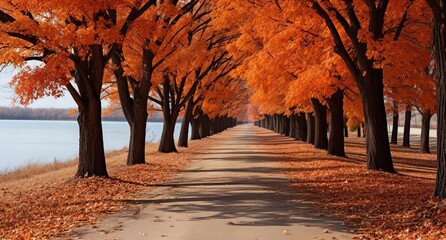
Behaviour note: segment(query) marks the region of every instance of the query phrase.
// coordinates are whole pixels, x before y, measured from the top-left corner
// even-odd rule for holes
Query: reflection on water
[[[0,172],[11,170],[31,162],[44,163],[48,163],[55,160],[64,161],[75,158],[78,153],[78,126],[76,121],[46,121],[24,120],[0,120]],[[127,122],[103,122],[104,142],[105,151],[120,149],[128,145],[129,137],[129,128]],[[155,142],[159,141],[162,130],[162,123],[156,122],[147,123],[146,142]],[[180,127],[180,123],[176,125],[175,138],[178,138]]]

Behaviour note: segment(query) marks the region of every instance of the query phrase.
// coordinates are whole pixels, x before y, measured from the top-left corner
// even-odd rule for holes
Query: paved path
[[[248,125],[243,125],[213,137],[217,140],[215,145],[199,154],[190,167],[167,184],[152,190],[143,200],[132,203],[138,206],[137,210],[110,215],[95,225],[79,229],[73,234],[73,239],[115,239],[210,240],[268,240],[291,239],[297,240],[306,239],[352,239],[351,231],[338,220],[312,211],[311,205],[302,202],[287,186],[288,179],[279,170],[274,160],[276,153],[263,149],[259,144],[282,144],[276,139],[286,139],[276,137],[274,141],[269,141],[274,133]]]

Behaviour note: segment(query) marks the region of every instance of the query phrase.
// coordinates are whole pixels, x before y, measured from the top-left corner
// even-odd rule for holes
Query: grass
[[[47,163],[31,162],[25,165],[11,171],[4,171],[0,172],[0,183],[3,182],[13,180],[17,180],[29,178],[37,175],[55,171],[69,167],[75,166],[78,160],[60,161],[56,159],[51,163]]]
[[[68,167],[75,167],[78,163],[78,158],[76,158],[71,160],[65,161],[54,159],[54,161],[50,163],[44,163],[32,161],[23,166],[17,168],[11,171],[5,170],[0,172],[0,183],[9,181],[14,180],[19,180],[28,178],[43,174],[44,174],[67,168]],[[110,151],[105,154],[106,158],[107,159],[116,154],[128,151],[127,147],[118,150]]]

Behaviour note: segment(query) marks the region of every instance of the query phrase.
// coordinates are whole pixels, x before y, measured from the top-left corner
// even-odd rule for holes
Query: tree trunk
[[[102,89],[103,80],[103,76],[105,65],[102,45],[93,45],[89,47],[91,55],[87,59],[79,61],[75,67],[74,77],[78,90],[71,85],[67,86],[68,90],[78,105],[79,114],[78,118],[79,132],[79,162],[76,177],[103,176],[108,176],[105,159],[101,116],[101,102],[100,97]]]
[[[344,137],[348,137],[349,135],[349,130],[347,125],[348,119],[347,117],[344,117]]]
[[[175,146],[174,138],[174,134],[175,126],[179,111],[176,110],[174,104],[175,101],[174,96],[170,95],[171,91],[170,81],[169,77],[165,75],[163,78],[163,84],[162,82],[163,90],[163,96],[164,100],[162,101],[163,123],[163,128],[159,146],[158,151],[164,153],[178,152]]]
[[[268,129],[272,131],[273,131],[274,127],[274,121],[273,116],[269,115],[267,116],[268,118]]]
[[[357,137],[361,137],[361,125],[359,125],[357,129]]]
[[[127,160],[127,165],[144,164],[145,162],[145,145],[147,117],[148,117],[147,110],[147,100],[143,101],[145,102],[134,104],[134,121],[129,122],[130,128],[130,137],[129,150]],[[141,104],[142,106],[138,105]]]
[[[344,94],[342,90],[337,90],[331,97],[327,102],[329,106],[330,110],[330,137],[328,145],[328,154],[344,157],[345,156],[344,143],[344,134],[343,132],[345,123],[343,106],[343,102]]]
[[[286,136],[289,136],[290,118],[284,115],[283,114],[282,119],[283,131],[282,131],[283,133],[282,134]]]
[[[430,111],[431,110],[425,110],[422,114],[422,120],[421,135],[420,152],[423,153],[430,153],[430,148],[429,144],[430,136],[429,137],[430,129],[430,122],[432,115]]]
[[[297,121],[296,122],[296,139],[302,141],[306,141],[307,139],[307,122],[305,113],[301,112],[296,116]]]
[[[397,144],[398,137],[399,117],[398,107],[396,104],[396,108],[394,105],[393,114],[393,123],[391,139],[391,144]]]
[[[284,125],[283,116],[281,115],[277,115],[278,121],[278,133],[282,135],[284,134]]]
[[[176,122],[171,119],[164,119],[163,124],[163,129],[161,137],[159,146],[158,151],[164,153],[168,153],[177,152],[177,150],[175,146],[174,137],[175,126]]]
[[[201,121],[200,122],[201,117],[196,118],[198,119],[191,119],[191,140],[197,140],[201,139],[200,133],[200,129]]]
[[[444,14],[446,11],[446,0],[428,0],[428,2],[433,11],[434,20],[433,29],[434,50],[436,65],[436,75],[437,85],[436,89],[437,107],[437,114],[438,118],[437,125],[437,173],[434,194],[436,197],[446,198],[446,26],[446,15]]]
[[[201,133],[201,128],[203,117],[203,112],[200,106],[197,104],[193,111],[191,118],[191,131],[192,129],[191,136],[191,140],[198,140],[202,138]],[[198,100],[197,103],[198,104]]]
[[[213,135],[218,133],[217,129],[216,131],[217,127],[217,120],[215,117],[214,119],[210,119],[210,135]]]
[[[312,103],[315,116],[315,134],[314,144],[315,148],[320,149],[326,149],[328,148],[327,127],[327,118],[326,120],[327,112],[327,107],[321,104],[319,100],[312,97],[311,101]]]
[[[209,136],[210,136],[210,121],[209,117],[205,114],[203,115],[202,115],[200,123],[200,136],[201,138],[205,138]]]
[[[352,21],[345,21],[342,25],[349,30],[347,34],[350,41],[347,43],[353,47],[351,54],[346,48],[346,41],[340,37],[337,25],[333,22],[332,15],[327,12],[325,6],[324,7],[317,1],[312,1],[312,7],[318,15],[324,19],[326,24],[332,35],[335,43],[335,51],[345,62],[360,91],[363,105],[366,127],[366,143],[367,169],[380,170],[387,172],[395,172],[390,151],[386,114],[384,103],[383,82],[383,70],[374,68],[376,63],[375,58],[370,58],[366,55],[369,49],[367,42],[360,41],[358,32],[361,27],[357,19],[356,12],[353,8],[353,1],[345,1],[349,18]],[[372,36],[374,40],[380,40],[384,38],[383,30],[388,3],[388,1],[380,1],[380,4],[369,4],[368,31]]]
[[[79,112],[78,120],[79,130],[79,163],[76,175],[78,177],[101,176],[108,176],[105,159],[102,128],[101,117],[101,104],[100,100],[95,100],[91,99],[85,109]]]
[[[212,120],[213,126],[212,136],[213,135],[218,134],[220,131],[220,117],[218,117]]]
[[[395,171],[393,165],[388,138],[387,122],[384,102],[383,89],[383,69],[374,69],[369,73],[367,73],[363,83],[365,84],[360,88],[362,97],[365,120],[365,132],[366,144],[367,164],[367,168],[371,170],[381,170],[387,172],[394,173]]]
[[[292,138],[296,138],[296,133],[297,133],[296,129],[296,125],[297,119],[295,114],[293,112],[290,116],[289,123],[289,131],[288,136]]]
[[[278,118],[277,114],[275,114],[271,117],[273,117],[273,131],[277,133],[279,132],[279,127]]]
[[[121,48],[117,48],[112,56],[113,64],[117,66],[114,71],[114,75],[117,80],[118,92],[122,109],[126,119],[130,127],[130,131],[129,150],[127,160],[127,165],[144,164],[145,162],[145,149],[146,127],[148,114],[147,113],[148,95],[152,84],[151,81],[151,77],[153,70],[153,60],[155,56],[150,50],[144,49],[143,52],[143,73],[139,80],[139,86],[132,93],[128,90],[130,89],[128,77],[124,75],[124,72],[122,64],[122,59],[123,53]]]
[[[307,113],[306,116],[307,134],[306,142],[312,144],[314,144],[315,136],[315,118],[312,113]]]
[[[271,116],[271,121],[272,119],[271,124],[271,128],[272,126],[271,130],[275,132],[277,132],[277,121],[276,116],[275,114]]]
[[[219,128],[219,133],[225,131],[227,128],[226,124],[227,118],[225,115],[224,117],[220,117],[219,120],[219,124],[220,130]]]
[[[405,117],[404,131],[403,138],[403,146],[406,147],[410,147],[410,131],[411,119],[412,115],[411,112],[411,108],[410,106],[406,106]]]
[[[193,97],[190,97],[187,104],[184,114],[181,127],[178,143],[178,146],[181,147],[188,147],[189,130],[189,126],[191,121],[193,108],[194,108],[193,104],[194,102]]]

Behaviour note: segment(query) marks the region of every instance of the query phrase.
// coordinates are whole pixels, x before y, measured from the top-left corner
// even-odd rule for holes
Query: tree
[[[38,1],[30,1],[24,4],[8,1],[2,3],[2,7],[12,14],[3,13],[4,17],[8,22],[1,25],[1,33],[6,40],[2,49],[4,56],[2,63],[6,64],[13,63],[17,68],[29,61],[37,60],[42,63],[34,68],[26,67],[15,77],[12,83],[22,103],[27,104],[38,98],[48,95],[59,97],[63,94],[63,88],[67,89],[77,104],[79,113],[78,122],[80,131],[79,150],[79,163],[76,175],[80,177],[93,176],[107,176],[104,152],[101,119],[101,96],[105,70],[113,52],[115,43],[120,41],[120,31],[132,22],[132,13],[143,11],[146,6],[150,5],[152,1],[147,1],[130,4],[126,1],[101,2],[81,1],[48,1],[44,4]]]
[[[210,26],[216,22],[215,18],[218,18],[218,15],[211,15],[208,20],[204,22],[200,27],[202,29],[203,33],[199,35],[198,41],[202,41],[203,45],[207,51],[207,59],[196,68],[195,72],[197,79],[197,85],[191,93],[185,109],[178,144],[181,147],[188,147],[188,138],[189,124],[192,124],[192,139],[197,139],[201,138],[199,131],[199,126],[201,122],[200,117],[194,118],[193,115],[201,115],[201,108],[196,106],[203,100],[203,95],[197,94],[197,91],[203,93],[203,91],[207,91],[223,78],[232,72],[238,65],[240,61],[233,58],[226,49],[226,46],[233,41],[239,36],[234,30],[233,26],[225,26],[224,28],[212,27]],[[205,66],[208,66],[206,70]]]
[[[162,79],[161,83],[156,87],[149,99],[160,105],[164,116],[163,132],[160,140],[159,151],[167,153],[177,151],[175,146],[173,137],[175,125],[180,112],[185,106],[189,99],[194,95],[197,88],[201,81],[208,75],[212,73],[219,75],[226,75],[236,67],[238,60],[229,55],[224,46],[227,41],[231,41],[234,37],[231,33],[226,31],[222,33],[209,29],[211,20],[207,15],[211,12],[208,5],[192,13],[191,25],[188,31],[177,31],[175,35],[182,35],[184,40],[183,44],[176,44],[181,46],[174,52],[169,57],[160,67],[156,72],[158,78]],[[182,60],[188,58],[188,63]]]
[[[312,7],[319,16],[323,18],[332,34],[335,44],[335,52],[343,58],[347,65],[361,93],[366,122],[367,154],[367,165],[368,169],[373,169],[394,172],[387,135],[386,118],[385,109],[383,99],[383,70],[375,66],[376,59],[367,57],[367,51],[370,50],[370,44],[374,41],[384,38],[384,22],[389,1],[380,1],[377,6],[375,1],[363,1],[369,12],[368,25],[368,32],[362,30],[361,34],[369,34],[371,41],[360,39],[360,32],[362,29],[362,24],[357,14],[361,6],[353,5],[353,1],[348,0],[343,2],[346,8],[345,12],[346,16],[342,15],[340,8],[330,3],[322,5],[317,1],[311,1]],[[340,29],[344,30],[353,47],[354,53],[354,57],[349,53],[345,43],[340,34]],[[337,20],[339,25],[336,24],[333,19]],[[354,61],[355,57],[359,61]]]
[[[187,31],[192,21],[190,17],[191,11],[198,1],[190,1],[185,4],[180,1],[164,1],[160,2],[152,1],[151,5],[147,7],[146,13],[137,19],[129,31],[121,31],[122,34],[127,36],[121,44],[115,44],[115,50],[112,59],[115,66],[114,75],[117,81],[120,102],[125,116],[130,128],[130,138],[129,151],[127,161],[127,165],[141,164],[145,163],[145,139],[149,93],[153,83],[153,73],[173,52],[177,50],[178,38],[184,37],[183,31]]]
[[[446,105],[445,101],[446,97],[446,31],[445,27],[446,25],[446,17],[444,13],[446,12],[446,0],[427,0],[428,3],[433,13],[433,29],[434,51],[436,66],[435,65],[436,72],[437,90],[436,94],[437,102],[437,114],[438,118],[437,133],[437,174],[434,195],[439,197],[446,198],[446,133],[445,129],[446,125]]]

